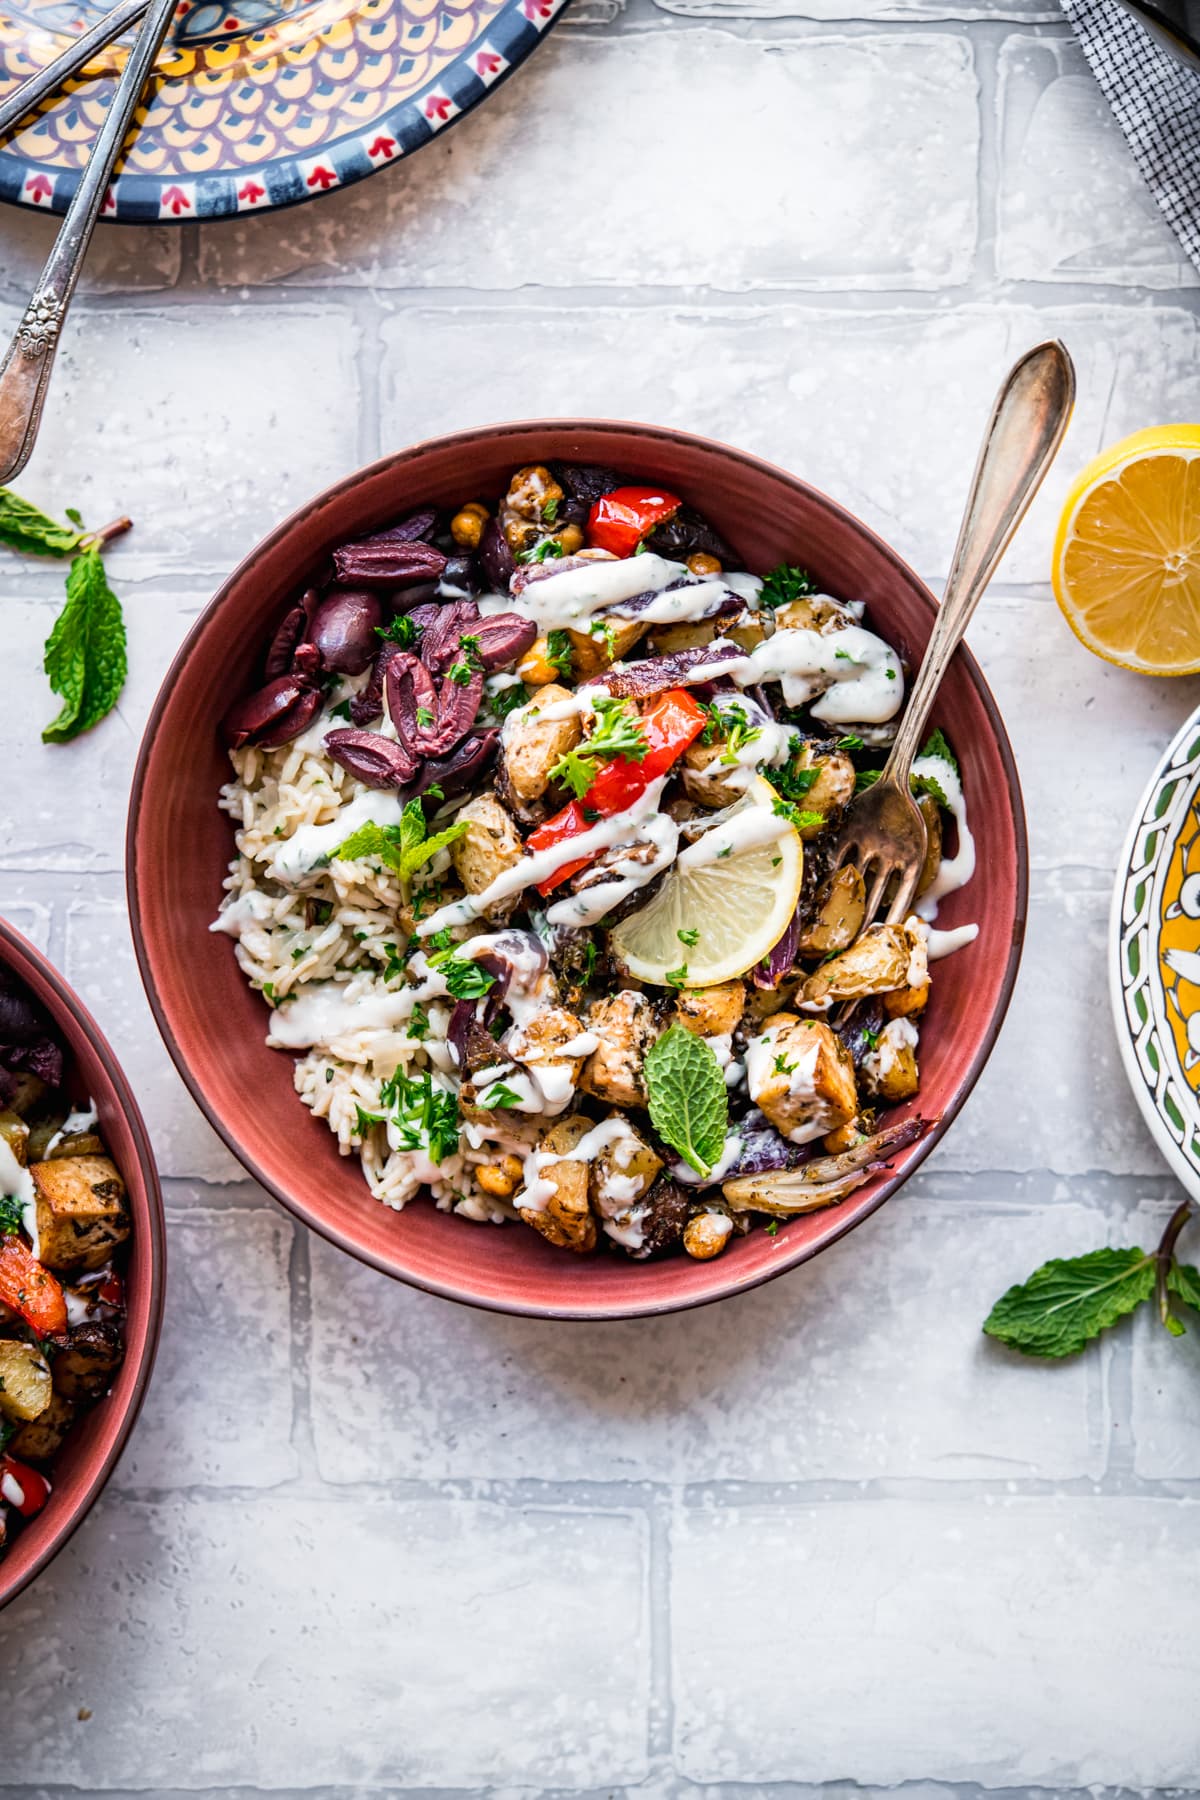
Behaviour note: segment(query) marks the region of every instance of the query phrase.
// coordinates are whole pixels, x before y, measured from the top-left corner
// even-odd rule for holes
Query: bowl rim
[[[139,890],[138,827],[151,756],[171,695],[214,611],[266,552],[278,546],[307,519],[368,478],[398,471],[429,453],[517,435],[578,430],[698,448],[802,490],[861,536],[937,609],[938,603],[929,587],[889,543],[842,504],[784,467],[716,437],[638,421],[567,416],[500,421],[428,437],[382,456],[339,479],[296,508],[246,553],[200,612],[165,674],[142,735],[129,794],[126,834],[126,889],[130,924],[140,975],[156,1025],[180,1076],[212,1127],[249,1174],[296,1218],[335,1247],[395,1280],[448,1301],[511,1316],[595,1322],[659,1316],[712,1304],[760,1286],[816,1256],[875,1213],[926,1159],[956,1118],[991,1055],[1011,1002],[1023,948],[1029,897],[1028,835],[1022,791],[1014,754],[999,709],[974,655],[964,641],[955,652],[982,703],[1003,767],[1015,843],[1015,906],[1011,936],[998,1001],[974,1056],[959,1079],[953,1099],[914,1146],[902,1170],[888,1174],[867,1202],[817,1243],[799,1245],[757,1274],[730,1279],[726,1286],[700,1294],[616,1305],[544,1304],[477,1294],[466,1287],[402,1271],[325,1221],[267,1175],[210,1104],[169,1023],[154,982],[143,928]]]
[[[74,1501],[63,1522],[31,1565],[12,1586],[4,1585],[4,1561],[0,1559],[0,1609],[6,1606],[28,1587],[71,1538],[97,1500],[115,1468],[142,1409],[158,1350],[165,1299],[166,1239],[164,1206],[156,1161],[142,1114],[114,1051],[84,1003],[46,956],[8,921],[0,915],[0,966],[8,967],[24,981],[32,970],[52,992],[55,1001],[89,1041],[114,1089],[134,1142],[136,1159],[145,1184],[149,1216],[149,1257],[150,1286],[147,1330],[129,1401],[107,1452],[81,1494]]]

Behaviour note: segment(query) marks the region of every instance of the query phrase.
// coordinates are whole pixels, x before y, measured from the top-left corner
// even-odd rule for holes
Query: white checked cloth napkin
[[[1114,0],[1062,0],[1063,7],[1096,77],[1128,141],[1140,169],[1157,202],[1193,262],[1200,269],[1200,74],[1182,65]]]

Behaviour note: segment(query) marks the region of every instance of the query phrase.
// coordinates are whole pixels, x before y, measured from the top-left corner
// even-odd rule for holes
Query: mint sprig
[[[724,1152],[728,1123],[728,1092],[721,1067],[709,1043],[676,1023],[646,1053],[644,1068],[650,1117],[657,1132],[701,1178],[707,1178]]]
[[[72,524],[64,526],[8,488],[0,488],[0,543],[20,554],[64,558],[75,553],[83,543],[86,535],[79,514],[73,510],[67,514]]]
[[[460,820],[431,836],[427,836],[427,827],[420,799],[413,799],[403,808],[400,824],[383,826],[368,820],[346,839],[333,854],[338,860],[349,861],[375,858],[398,875],[403,885],[408,883],[413,874],[439,851],[458,839],[467,831],[468,821]]]
[[[1051,1259],[1025,1281],[1009,1289],[996,1303],[983,1326],[985,1333],[1028,1355],[1054,1359],[1074,1354],[1156,1294],[1161,1322],[1173,1337],[1184,1334],[1184,1325],[1171,1311],[1169,1295],[1200,1313],[1200,1271],[1174,1258],[1174,1245],[1191,1212],[1185,1202],[1173,1216],[1157,1249],[1148,1252],[1138,1247],[1098,1249],[1072,1259]]]

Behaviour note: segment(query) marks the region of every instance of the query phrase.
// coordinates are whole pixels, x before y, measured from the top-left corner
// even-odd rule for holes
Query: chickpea
[[[587,548],[577,552],[582,559],[588,561],[598,561],[619,560],[612,552],[599,548]]]
[[[509,1198],[523,1178],[523,1165],[520,1159],[511,1153],[505,1153],[496,1163],[480,1165],[475,1172],[478,1184],[487,1194],[500,1198]]]
[[[559,541],[563,555],[574,555],[582,548],[584,541],[584,535],[581,527],[577,524],[569,523],[560,529],[555,531],[555,535]]]
[[[512,478],[505,500],[505,508],[525,518],[541,522],[544,516],[544,509],[553,503],[552,514],[564,497],[563,490],[545,466],[529,465],[517,471]]]
[[[707,1211],[696,1214],[688,1222],[683,1233],[683,1245],[686,1253],[697,1260],[711,1260],[723,1252],[733,1229],[731,1219],[723,1213]]]
[[[543,535],[542,529],[537,523],[506,507],[501,515],[501,528],[510,551],[515,558],[527,551],[534,549]]]
[[[560,679],[560,672],[550,660],[548,654],[549,646],[547,637],[543,636],[535,640],[518,664],[517,672],[526,685],[532,687],[542,687]]]
[[[478,548],[484,527],[490,515],[487,508],[479,502],[469,502],[451,520],[450,530],[456,544],[469,551]]]
[[[686,565],[690,572],[699,577],[714,576],[723,572],[723,567],[719,559],[709,553],[695,552],[686,559]]]

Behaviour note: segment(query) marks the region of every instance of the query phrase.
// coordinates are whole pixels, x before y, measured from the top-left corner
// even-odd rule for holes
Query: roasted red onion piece
[[[376,594],[363,590],[334,588],[322,600],[313,614],[308,631],[308,640],[317,650],[324,671],[348,674],[360,674],[369,667],[379,645],[377,630],[383,622],[384,611],[382,602]]]
[[[622,669],[606,671],[601,678],[604,688],[615,697],[645,698],[686,683],[692,671],[712,668],[714,678],[720,674],[719,664],[741,660],[743,652],[734,645],[724,644],[682,650],[668,656],[636,662]]]
[[[769,954],[753,967],[751,974],[755,987],[773,991],[794,965],[802,926],[802,914],[804,901],[797,906],[786,929]]]
[[[589,567],[594,560],[577,554],[564,557],[548,558],[545,562],[522,565],[515,570],[510,585],[513,596],[518,595],[531,585],[577,568]]]
[[[401,588],[441,578],[447,559],[443,552],[431,545],[398,537],[390,532],[343,546],[333,552],[334,569],[339,582],[351,587],[363,586],[386,589]]]
[[[324,739],[325,746],[331,758],[366,786],[378,789],[399,789],[405,787],[417,773],[419,762],[402,745],[377,733],[352,729],[343,729],[329,732]]]
[[[667,558],[682,560],[697,552],[715,556],[725,568],[745,566],[739,557],[703,517],[688,506],[683,504],[670,519],[655,527],[648,535],[646,541],[648,548]]]
[[[744,602],[727,589],[724,594],[716,595],[707,600],[703,606],[689,616],[688,623],[703,621],[731,621],[744,611]],[[670,592],[694,584],[678,582],[664,590],[648,592],[617,603],[603,610],[603,617],[636,619],[656,602],[663,592]]]
[[[875,1134],[844,1153],[813,1160],[797,1168],[742,1174],[723,1180],[722,1189],[726,1202],[735,1209],[762,1212],[785,1217],[818,1209],[844,1198],[888,1165],[888,1158],[918,1140],[931,1122],[916,1116]]]
[[[224,717],[222,729],[229,748],[238,749],[252,742],[263,748],[275,747],[299,735],[319,713],[322,703],[322,692],[309,686],[304,679],[293,674],[288,674],[276,678],[235,704]]]
[[[491,517],[485,525],[477,553],[482,570],[492,590],[496,592],[506,592],[516,566],[510,549],[497,520]]]
[[[53,1023],[24,986],[7,971],[0,970],[0,1103],[6,1103],[15,1091],[17,1082],[5,1078],[21,1072],[35,1075],[52,1087],[59,1087],[63,1076],[63,1050],[54,1034]]]

